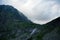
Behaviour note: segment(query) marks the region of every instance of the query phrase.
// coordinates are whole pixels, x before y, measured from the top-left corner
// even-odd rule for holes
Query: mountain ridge
[[[57,18],[49,22],[50,23],[44,24],[44,25],[39,25],[39,24],[36,24],[30,21],[29,19],[27,19],[27,17],[25,17],[22,13],[21,14],[19,14],[20,12],[15,8],[13,7],[8,5],[0,5],[0,40],[48,40],[49,38],[48,37],[49,35],[51,35],[51,32],[52,34],[54,33],[55,34],[55,33],[58,34],[57,36],[59,37],[58,35],[60,35],[59,33],[60,33],[60,17]],[[52,39],[51,37],[50,38],[51,40],[55,39],[55,38]],[[46,34],[49,34],[49,35]],[[56,31],[55,31],[56,30]],[[54,36],[53,37],[54,37]],[[45,38],[45,39],[44,39]],[[48,39],[47,39],[48,38]],[[57,38],[56,39],[57,39]]]
[[[0,12],[4,11],[2,12],[5,12],[1,15],[7,15],[5,16],[10,15],[12,19],[18,19],[19,20],[28,22],[28,21],[32,22],[29,20],[28,19],[25,15],[22,15],[24,14],[20,12],[15,8],[9,5],[0,5]],[[13,15],[13,16],[12,17],[12,15]]]

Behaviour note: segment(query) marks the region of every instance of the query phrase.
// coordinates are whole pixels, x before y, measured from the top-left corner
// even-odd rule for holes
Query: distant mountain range
[[[15,8],[11,6],[7,5],[0,5],[0,40],[60,40],[60,17],[57,18],[46,24],[42,25],[36,24],[32,22],[24,15],[22,15],[24,14],[20,12]]]

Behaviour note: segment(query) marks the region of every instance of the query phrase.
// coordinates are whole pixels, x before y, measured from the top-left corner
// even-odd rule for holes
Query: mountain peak
[[[24,14],[20,12],[15,8],[9,5],[0,5],[0,12],[1,18],[5,19],[3,20],[10,18],[8,19],[18,20],[26,22],[30,22],[30,19],[29,21],[25,15],[22,15]],[[4,17],[3,18],[3,16],[4,16]]]

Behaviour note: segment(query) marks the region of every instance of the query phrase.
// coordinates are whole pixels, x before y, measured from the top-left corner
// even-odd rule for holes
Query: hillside
[[[7,5],[0,5],[0,40],[60,40],[59,36],[60,38],[60,17],[55,19],[48,23],[43,25],[36,24],[32,22],[24,15],[22,15],[24,14],[20,12],[15,8],[11,6]]]
[[[12,40],[14,38],[14,40],[15,40],[15,38],[17,38],[17,39],[16,40],[18,39],[19,40],[23,40],[25,36],[26,38],[28,34],[29,36],[30,34],[35,27],[40,26],[38,25],[33,23],[28,19],[27,18],[27,17],[23,15],[23,14],[13,7],[8,5],[0,5],[0,40]],[[16,37],[20,37],[21,38],[18,38]],[[23,36],[21,37],[19,36]]]
[[[36,35],[35,35],[29,39],[34,40],[34,39],[37,40],[60,40],[60,17],[57,18],[48,23],[44,25],[42,25],[42,28],[41,28],[39,33]]]
[[[1,21],[3,19],[4,20],[10,19],[15,20],[23,21],[28,22],[29,21],[25,15],[24,15],[16,9],[14,7],[7,5],[0,5],[0,9]],[[4,19],[4,18],[5,18],[6,19]]]

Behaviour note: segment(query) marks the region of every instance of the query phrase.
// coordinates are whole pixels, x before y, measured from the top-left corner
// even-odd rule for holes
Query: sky
[[[3,4],[8,5],[12,5],[13,6],[20,11],[26,16],[27,16],[27,18],[31,20],[33,22],[39,24],[44,24],[49,22],[54,19],[58,17],[60,17],[60,0],[0,0],[0,5]]]

